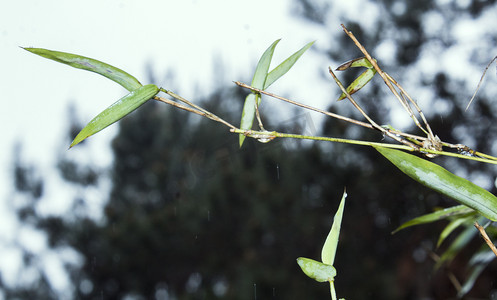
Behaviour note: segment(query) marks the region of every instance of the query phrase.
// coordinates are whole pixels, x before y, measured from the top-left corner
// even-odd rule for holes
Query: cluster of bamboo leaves
[[[239,134],[239,143],[241,147],[246,137],[255,138],[262,142],[267,142],[277,137],[305,138],[357,144],[372,146],[382,155],[408,176],[433,190],[457,201],[460,205],[434,212],[414,219],[400,226],[395,232],[408,227],[446,219],[450,222],[440,235],[438,246],[458,227],[465,228],[442,255],[436,267],[451,260],[478,232],[473,226],[474,222],[483,223],[492,237],[497,236],[496,228],[492,225],[497,219],[497,197],[466,179],[457,176],[442,167],[427,160],[400,150],[415,151],[407,146],[401,145],[348,140],[339,138],[309,137],[268,131],[264,129],[258,110],[264,90],[289,71],[299,58],[313,45],[314,41],[307,44],[270,71],[271,60],[276,46],[280,40],[276,40],[267,49],[260,58],[251,83],[251,93],[246,97],[239,127],[233,126],[220,118],[175,94],[153,84],[142,85],[136,78],[120,69],[100,61],[79,55],[38,48],[23,48],[28,51],[46,58],[77,68],[97,73],[123,86],[129,93],[108,107],[89,122],[79,133],[71,143],[70,148],[129,114],[151,99],[158,100],[201,115],[222,123],[231,128],[231,131]],[[332,298],[336,299],[333,283],[336,272],[333,264],[346,194],[344,193],[331,231],[323,248],[322,263],[306,258],[299,258],[298,262],[304,273],[318,281],[330,282]],[[339,100],[349,98],[367,84],[377,72],[372,59],[360,58],[344,64],[337,69],[342,71],[352,67],[366,67],[365,71],[344,90],[343,86]],[[483,269],[495,257],[488,247],[482,247],[469,262],[469,275],[459,292],[461,296],[468,292]],[[161,91],[175,99],[175,101],[157,96]],[[259,124],[259,130],[252,130],[255,118]],[[443,154],[446,152],[430,151]]]

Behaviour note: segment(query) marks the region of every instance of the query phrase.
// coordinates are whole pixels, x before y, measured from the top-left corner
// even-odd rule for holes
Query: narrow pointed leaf
[[[360,75],[347,87],[346,91],[347,91],[349,95],[351,95],[355,93],[361,89],[373,78],[376,73],[376,69],[368,69],[365,71]],[[346,94],[342,93],[338,99],[337,102],[346,98]]]
[[[391,149],[380,147],[375,147],[375,149],[388,159],[398,168],[403,172],[418,182],[471,208],[492,221],[497,221],[497,197],[486,190],[463,178],[459,177],[436,164],[399,150]]]
[[[129,91],[133,91],[143,85],[134,77],[120,69],[100,61],[91,58],[69,53],[56,51],[40,48],[22,48],[30,52],[55,61],[77,68],[86,70],[97,73],[110,79],[121,85]]]
[[[260,89],[264,89],[265,83],[275,47],[279,43],[280,39],[278,39],[269,46],[263,54],[260,59],[256,68],[253,79],[252,78],[251,86]],[[260,104],[260,94],[252,93],[246,97],[242,113],[240,129],[245,130],[250,130],[252,127],[253,121],[255,117],[255,106]],[[245,138],[244,134],[240,134],[239,139],[239,143],[240,147],[241,147]]]
[[[344,208],[345,200],[347,196],[346,192],[344,192],[338,209],[335,215],[332,227],[329,233],[323,246],[321,255],[323,263],[333,265],[335,257],[337,247],[339,239],[339,236]]]
[[[471,225],[473,224],[475,220],[475,216],[470,216],[466,217],[463,217],[457,218],[450,222],[442,231],[439,236],[437,243],[437,248],[440,247],[440,246],[451,233],[460,226],[465,224],[467,225]]]
[[[268,73],[272,58],[276,45],[279,43],[280,39],[278,39],[269,46],[263,54],[260,59],[256,68],[253,79],[252,78],[251,86],[260,89],[264,89],[265,83]]]
[[[482,249],[478,251],[473,255],[469,261],[469,266],[471,266],[470,270],[468,270],[469,275],[468,275],[466,280],[462,286],[458,294],[459,298],[461,298],[467,293],[471,290],[482,271],[495,259],[495,254],[485,245]]]
[[[461,287],[461,288],[458,292],[458,299],[462,299],[473,287],[480,274],[482,273],[486,266],[487,265],[480,265],[473,267],[468,277],[464,283]]]
[[[122,98],[100,113],[85,126],[74,139],[70,146],[70,148],[74,146],[94,134],[98,132],[119,120],[133,111],[157,94],[159,91],[157,85],[149,84],[138,88]]]
[[[445,263],[451,261],[471,240],[477,234],[477,230],[472,226],[468,226],[464,231],[460,233],[447,249],[440,257],[440,258],[435,265],[435,269],[437,269]]]
[[[289,57],[280,64],[278,66],[268,73],[264,86],[264,89],[268,88],[268,87],[282,76],[287,73],[301,56],[313,45],[314,41],[310,42]]]
[[[365,67],[370,69],[374,67],[366,57],[361,57],[346,62],[335,69],[338,71],[343,71],[348,69],[352,67]]]
[[[456,206],[440,210],[414,218],[404,223],[392,232],[393,234],[399,231],[408,227],[423,224],[429,223],[440,220],[445,219],[452,216],[466,214],[473,212],[475,211],[465,205]]]
[[[304,273],[309,277],[319,282],[325,282],[333,280],[336,275],[336,270],[333,266],[326,264],[308,258],[300,257],[297,258],[297,262],[301,268]]]

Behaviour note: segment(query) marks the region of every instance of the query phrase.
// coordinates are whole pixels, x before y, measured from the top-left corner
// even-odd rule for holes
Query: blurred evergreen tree
[[[492,85],[484,85],[491,93],[480,92],[475,103],[468,111],[464,110],[476,87],[468,85],[466,81],[445,70],[435,67],[435,74],[422,63],[423,55],[435,53],[442,55],[444,50],[457,44],[459,31],[453,30],[460,19],[472,20],[479,26],[482,38],[478,44],[464,45],[466,49],[470,48],[469,63],[481,73],[490,59],[494,58],[496,43],[495,34],[480,26],[484,14],[495,9],[495,1],[404,1],[388,0],[376,2],[373,12],[378,12],[379,18],[369,19],[372,14],[367,11],[372,5],[373,1],[362,1],[360,7],[351,2],[349,7],[359,10],[342,13],[344,5],[314,0],[295,0],[294,9],[305,20],[321,24],[329,31],[331,36],[336,36],[336,28],[322,21],[336,22],[335,17],[348,27],[374,57],[381,55],[387,59],[379,61],[380,66],[400,83],[414,99],[428,95],[431,99],[420,99],[429,105],[422,108],[433,130],[442,140],[455,143],[464,143],[475,149],[495,156],[497,129],[491,125],[495,116],[492,95],[496,93]],[[390,290],[402,289],[396,299],[418,299],[422,297],[445,299],[455,296],[454,288],[449,280],[447,270],[421,275],[423,268],[429,267],[429,252],[423,252],[424,248],[432,249],[434,226],[430,225],[401,232],[385,241],[378,238],[382,235],[359,235],[363,241],[361,251],[355,255],[365,255],[368,260],[382,265],[380,273],[369,268],[362,276],[386,277],[387,282],[397,284],[395,289],[390,284]],[[435,206],[446,207],[454,203],[424,188],[413,181],[396,178],[405,175],[382,161],[378,162],[369,152],[353,147],[347,147],[347,153],[359,151],[369,157],[373,171],[376,175],[368,189],[367,206],[376,208],[375,221],[387,218],[393,225],[430,211]],[[393,115],[399,113],[392,98],[380,77],[372,79],[371,86],[367,92],[355,97],[367,113],[379,124],[389,124]],[[467,178],[484,180],[479,182],[495,194],[497,190],[494,183],[497,171],[492,165],[440,157],[434,160]],[[323,53],[333,61],[342,62],[361,56],[352,41],[344,34],[339,34]],[[496,276],[497,269],[495,260],[480,278],[468,297],[490,297],[489,291],[497,285],[492,279]],[[335,120],[328,120],[324,125],[324,134],[331,136],[350,136],[350,127]],[[466,279],[468,270],[464,267],[468,259],[468,253],[461,253],[449,267],[459,280]],[[363,291],[358,291],[357,284],[350,280],[337,287],[348,287],[344,298],[364,299]],[[353,114],[351,104],[348,112],[341,102],[332,106],[331,111],[338,110],[347,115]],[[339,74],[345,83],[351,82],[358,74],[350,71],[349,74]],[[391,46],[393,57],[385,57],[382,51],[386,41]],[[346,241],[340,244],[345,253],[352,253]],[[349,206],[345,213],[353,214],[362,212]],[[353,264],[351,256],[348,261],[342,258],[336,263]],[[376,227],[371,224],[359,226],[358,230]],[[370,285],[369,290],[376,292],[381,285]],[[472,248],[481,245],[481,239],[475,239]],[[351,268],[346,277],[352,274],[361,268]],[[412,126],[407,131],[417,133],[416,127]],[[408,242],[398,239],[411,236]],[[315,20],[312,12],[320,12]],[[384,247],[388,243],[397,247]],[[350,188],[351,193],[359,190]],[[395,274],[396,279],[387,277]],[[361,218],[357,215],[353,222]],[[463,63],[454,60],[454,64]],[[435,252],[443,252],[443,248]]]
[[[277,140],[267,144],[260,144],[251,140],[240,150],[237,146],[237,137],[229,133],[225,127],[152,101],[121,121],[118,134],[112,144],[114,159],[111,173],[112,187],[105,209],[105,220],[96,220],[90,216],[71,219],[33,215],[33,225],[46,231],[53,247],[71,246],[84,257],[82,267],[69,268],[77,299],[120,299],[131,296],[137,299],[160,298],[166,295],[179,299],[235,299],[270,298],[297,299],[329,297],[328,287],[312,281],[301,272],[294,260],[299,256],[320,258],[320,250],[328,231],[341,194],[346,186],[349,194],[337,260],[339,292],[350,298],[412,299],[434,294],[423,290],[432,271],[430,263],[419,269],[410,256],[428,236],[418,229],[391,237],[389,232],[403,220],[407,212],[418,214],[429,208],[424,203],[411,200],[433,194],[418,186],[387,163],[372,149],[336,144],[315,144],[305,147],[292,140]],[[239,89],[223,89],[202,101],[212,111],[236,120],[238,116],[223,112],[229,104],[239,106],[244,98]],[[87,185],[99,174],[81,167],[68,167],[68,162],[60,161],[59,166],[64,178]],[[333,136],[346,134],[346,127],[332,123],[327,131]],[[373,132],[361,131],[356,138],[369,139],[382,138]],[[44,298],[53,298],[47,289]],[[296,129],[306,124],[294,124]]]

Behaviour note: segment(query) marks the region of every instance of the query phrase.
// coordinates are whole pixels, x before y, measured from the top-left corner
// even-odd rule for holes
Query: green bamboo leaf
[[[264,86],[274,51],[275,47],[279,43],[280,39],[278,39],[269,46],[263,54],[260,59],[256,68],[253,79],[252,78],[251,86],[260,89],[264,89]],[[245,130],[250,130],[252,127],[253,121],[255,117],[255,106],[260,104],[260,94],[256,93],[251,93],[246,97],[242,113],[240,129]],[[245,138],[244,134],[240,134],[239,139],[239,143],[240,147],[241,147]]]
[[[152,84],[142,86],[120,99],[99,114],[84,127],[75,138],[71,144],[70,148],[74,146],[87,138],[119,120],[133,111],[157,94],[159,90],[157,86]]]
[[[404,223],[392,232],[393,234],[399,231],[408,227],[423,224],[429,223],[440,220],[450,217],[470,213],[475,211],[465,205],[460,205],[452,207],[448,208],[439,210],[432,213],[426,214],[415,218],[408,221]]]
[[[268,74],[264,85],[264,89],[268,88],[269,86],[289,71],[300,57],[313,45],[314,41],[312,41],[307,44],[299,50],[293,54],[271,71]]]
[[[308,258],[300,257],[297,258],[297,262],[301,268],[304,273],[309,277],[319,282],[325,282],[332,281],[336,275],[336,270],[333,266],[323,263]]]
[[[457,236],[457,237],[440,257],[440,258],[435,265],[435,269],[439,268],[446,262],[450,262],[471,240],[476,235],[477,231],[473,226],[467,226],[467,228]]]
[[[460,226],[463,225],[471,225],[475,222],[475,218],[474,214],[471,215],[466,217],[462,217],[455,219],[448,224],[442,231],[439,236],[437,243],[437,249],[451,233]]]
[[[495,254],[485,246],[484,246],[483,250],[476,252],[472,257],[469,262],[470,267],[472,268],[468,271],[469,275],[464,283],[458,293],[458,297],[461,298],[471,290],[474,284],[479,276],[482,272],[495,258]]]
[[[492,221],[497,221],[497,197],[486,190],[465,179],[455,175],[440,166],[428,161],[402,151],[398,150],[381,147],[375,147],[375,149],[388,159],[398,168],[403,172],[418,182],[471,208]]]
[[[360,75],[347,87],[346,91],[347,91],[349,95],[351,95],[355,93],[361,89],[373,78],[376,73],[376,69],[369,69],[369,68]],[[337,102],[346,98],[346,94],[342,93],[338,99]]]
[[[129,91],[132,91],[142,86],[140,82],[134,77],[122,70],[100,61],[90,58],[74,54],[63,52],[55,51],[39,48],[22,48],[30,52],[55,61],[72,66],[73,67],[86,70],[97,73],[110,79],[118,83]]]
[[[486,267],[486,265],[479,265],[471,269],[468,277],[464,283],[461,287],[461,288],[458,292],[458,299],[462,299],[473,287],[480,274],[481,274]]]
[[[344,208],[345,200],[347,196],[346,192],[344,191],[339,207],[335,215],[332,227],[329,233],[323,246],[321,255],[323,263],[330,265],[333,265],[339,238],[341,224]]]
[[[348,69],[352,67],[365,67],[369,69],[373,68],[373,66],[370,62],[366,57],[361,57],[346,62],[335,69],[338,71],[343,71]]]

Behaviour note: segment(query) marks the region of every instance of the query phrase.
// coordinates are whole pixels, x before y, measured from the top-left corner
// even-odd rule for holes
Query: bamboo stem
[[[482,237],[493,252],[497,258],[497,249],[493,242],[491,241],[486,232],[484,228],[477,222],[475,222],[474,225],[479,231]]]

